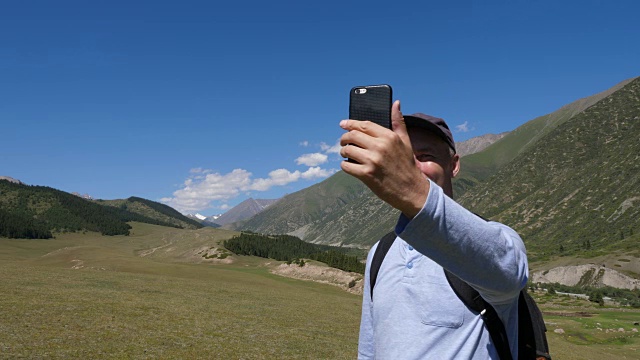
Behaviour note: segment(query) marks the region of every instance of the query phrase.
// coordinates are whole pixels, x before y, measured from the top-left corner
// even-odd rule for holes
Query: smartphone
[[[386,128],[391,129],[392,87],[383,83],[382,85],[357,86],[352,88],[350,92],[349,113],[349,119],[358,120],[366,120],[371,121]],[[348,162],[358,163],[351,159],[347,159]]]
[[[349,119],[360,120],[368,120],[387,128],[391,129],[392,89],[390,85],[383,84],[379,85],[357,86],[352,88],[350,94]]]

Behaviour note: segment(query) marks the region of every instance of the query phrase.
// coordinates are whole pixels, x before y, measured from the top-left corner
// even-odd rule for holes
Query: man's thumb
[[[408,134],[405,121],[403,115],[401,111],[400,100],[397,100],[392,104],[391,115],[392,130],[400,136],[404,138],[408,138]]]

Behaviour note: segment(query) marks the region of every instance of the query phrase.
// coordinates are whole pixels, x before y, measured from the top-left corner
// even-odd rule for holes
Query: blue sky
[[[458,142],[483,134],[510,131],[527,121],[640,74],[640,2],[634,1],[491,0],[487,1],[416,1],[412,2],[338,1],[235,1],[3,1],[0,6],[0,175],[10,176],[32,185],[43,185],[104,199],[138,196],[164,202],[184,212],[218,214],[248,198],[277,198],[321,181],[339,169],[340,158],[336,151],[340,120],[347,117],[349,88],[358,85],[391,83],[405,113],[424,112],[447,119]]]

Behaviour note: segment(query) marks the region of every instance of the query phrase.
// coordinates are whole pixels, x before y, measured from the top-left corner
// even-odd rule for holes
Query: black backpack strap
[[[545,334],[547,330],[540,310],[532,297],[524,290],[520,292],[518,313],[519,321],[519,357],[529,359],[551,360],[547,339]]]
[[[375,252],[371,262],[370,271],[370,290],[371,300],[373,300],[373,291],[376,281],[379,270],[384,259],[391,246],[395,240],[396,236],[395,232],[391,231],[385,235],[381,238]]]
[[[512,360],[512,356],[505,328],[495,309],[489,303],[485,301],[475,289],[452,273],[444,268],[445,275],[451,287],[458,297],[471,309],[480,313],[483,318],[495,347],[501,360]]]

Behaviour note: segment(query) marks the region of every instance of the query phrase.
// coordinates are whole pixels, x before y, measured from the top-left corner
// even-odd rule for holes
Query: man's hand
[[[357,163],[343,161],[341,165],[342,170],[360,180],[372,190],[374,194],[387,203],[403,212],[405,216],[411,219],[420,211],[426,200],[429,190],[429,182],[417,166],[412,147],[404,119],[400,109],[400,102],[396,101],[392,106],[391,118],[392,122],[392,131],[372,122],[355,120],[342,120],[339,125],[348,132],[343,135],[340,140],[342,147],[340,153],[343,157],[355,160]]]

